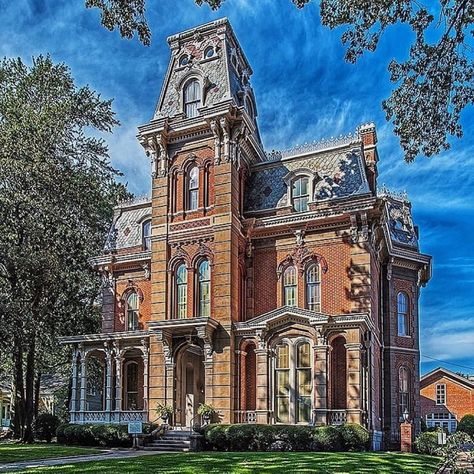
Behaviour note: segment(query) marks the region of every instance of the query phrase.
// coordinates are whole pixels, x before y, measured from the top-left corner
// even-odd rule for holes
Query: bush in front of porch
[[[368,449],[369,443],[369,432],[361,426],[356,424],[346,424],[335,427],[331,426],[313,427],[307,426],[279,425],[238,424],[228,425],[213,424],[203,427],[203,433],[207,450],[228,451],[363,451]]]

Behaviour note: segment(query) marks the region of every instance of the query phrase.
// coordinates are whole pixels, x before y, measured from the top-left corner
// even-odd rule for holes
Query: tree
[[[19,59],[4,59],[0,64],[0,352],[3,356],[1,363],[5,367],[5,357],[11,357],[14,403],[14,433],[26,442],[33,441],[34,398],[35,382],[44,371],[68,357],[68,349],[58,347],[57,336],[98,331],[99,315],[96,303],[101,280],[89,265],[88,258],[100,252],[112,217],[114,203],[126,193],[124,187],[115,182],[118,172],[109,165],[106,143],[97,134],[110,131],[118,123],[112,110],[110,100],[105,101],[88,87],[76,87],[67,65],[53,63],[50,57],[34,57],[30,68]]]
[[[331,28],[343,27],[342,41],[347,47],[345,59],[353,63],[366,51],[375,51],[382,35],[389,27],[399,23],[408,25],[415,34],[415,39],[409,50],[408,59],[404,62],[391,61],[388,66],[391,81],[397,86],[389,98],[382,103],[387,119],[392,120],[407,162],[413,161],[417,155],[431,156],[449,148],[448,136],[462,137],[460,118],[462,110],[474,101],[474,66],[472,58],[472,44],[474,12],[474,0],[439,0],[426,7],[416,0],[379,0],[365,1],[343,0],[319,0],[322,24]],[[146,0],[86,0],[86,7],[100,7],[102,24],[111,31],[117,27],[123,37],[131,39],[136,31],[144,45],[150,45],[151,34],[145,15]],[[224,0],[194,0],[199,5],[206,3],[214,10],[219,8]],[[300,9],[311,0],[291,0]]]

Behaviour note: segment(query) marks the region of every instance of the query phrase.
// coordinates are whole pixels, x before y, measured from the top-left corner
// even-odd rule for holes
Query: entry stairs
[[[145,443],[144,450],[153,451],[186,452],[190,450],[190,439],[191,431],[184,429],[177,429],[175,428],[167,430],[163,436],[156,436],[152,442]]]

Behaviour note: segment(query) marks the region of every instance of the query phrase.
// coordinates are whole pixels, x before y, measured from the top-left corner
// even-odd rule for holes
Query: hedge
[[[361,451],[369,448],[369,434],[367,430],[358,424],[346,424],[338,426],[328,426],[316,427],[292,425],[273,425],[239,424],[228,425],[212,424],[204,427],[202,432],[205,438],[206,449],[221,451],[342,451]]]
[[[46,441],[46,442],[50,443],[55,435],[60,422],[59,418],[53,414],[47,413],[40,413],[36,418],[33,425],[34,433],[35,438]]]
[[[113,447],[132,447],[132,438],[128,433],[128,429],[127,425],[109,424],[70,424],[66,423],[60,425],[57,429],[56,434],[58,443],[69,445],[94,446]],[[155,426],[148,424],[143,424],[143,432],[146,434],[151,433]]]
[[[415,440],[414,445],[415,449],[419,454],[423,454],[434,455],[440,454],[440,447],[438,444],[438,435],[439,431],[427,431],[420,434]]]
[[[472,438],[474,438],[474,415],[472,414],[468,414],[464,416],[463,416],[459,423],[458,422],[457,431],[468,433],[467,434]]]

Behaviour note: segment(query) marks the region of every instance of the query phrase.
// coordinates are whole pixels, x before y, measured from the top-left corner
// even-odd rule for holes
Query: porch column
[[[148,416],[148,382],[149,360],[149,350],[147,346],[144,346],[142,350],[143,350],[143,388],[144,386],[143,393],[143,409],[146,413],[147,418]]]
[[[109,349],[106,352],[106,412],[110,413],[112,409],[112,381],[113,359],[112,353]]]
[[[329,346],[324,339],[321,344],[314,346],[314,418],[313,420],[316,425],[325,425],[329,422],[327,410],[328,408],[328,364]]]
[[[73,353],[72,364],[72,376],[71,393],[70,410],[71,414],[74,413],[71,417],[71,421],[75,421],[75,413],[77,410],[77,369],[78,355],[78,351],[75,349]]]
[[[80,361],[81,371],[80,378],[81,382],[80,393],[80,420],[83,421],[84,415],[85,410],[86,412],[86,400],[87,378],[87,351],[81,351],[81,357]]]
[[[268,357],[269,351],[265,348],[259,348],[255,350],[256,360],[256,409],[257,423],[266,424],[269,422],[268,409],[269,411],[268,400],[268,395],[269,391],[268,382]]]
[[[116,382],[115,387],[115,411],[120,412],[122,409],[122,368],[123,356],[119,352],[115,357]]]
[[[362,411],[362,406],[361,402],[362,398],[361,387],[362,389],[361,378],[361,351],[363,347],[361,343],[347,343],[345,345],[347,357],[347,422],[362,424],[363,420],[361,415]]]

